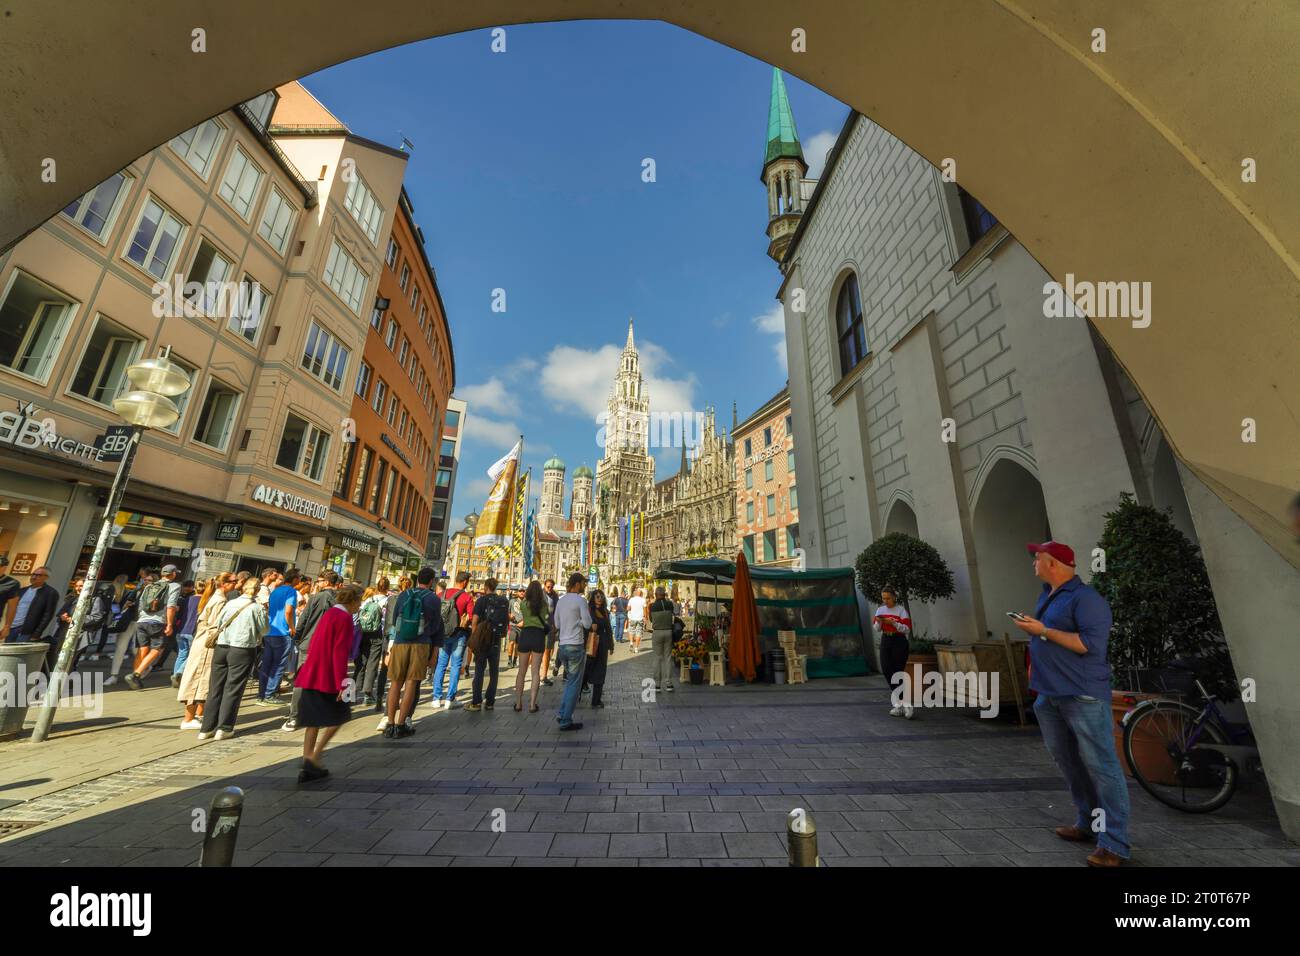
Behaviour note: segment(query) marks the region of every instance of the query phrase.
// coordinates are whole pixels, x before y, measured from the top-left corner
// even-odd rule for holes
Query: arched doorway
[[[916,514],[910,504],[902,498],[897,498],[890,507],[885,522],[885,533],[901,532],[919,540],[921,538]],[[939,635],[930,634],[931,620],[928,606],[918,602],[910,602],[910,610],[913,620],[914,633],[918,636],[928,635],[933,638]],[[954,637],[954,635],[943,635],[949,637]]]
[[[1043,493],[1038,479],[1022,465],[1008,458],[1001,458],[992,465],[979,489],[972,520],[980,586],[986,617],[985,627],[996,637],[1011,630],[1004,615],[1010,609],[1033,613],[1039,583],[1032,573],[1030,557],[1026,550],[1025,543],[1047,541],[1051,535]]]

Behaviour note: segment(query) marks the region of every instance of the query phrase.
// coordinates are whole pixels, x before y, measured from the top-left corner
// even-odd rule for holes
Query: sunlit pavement
[[[279,730],[286,711],[244,706],[235,739],[199,744],[192,732],[179,732],[175,693],[158,676],[141,692],[111,689],[99,720],[72,722],[44,745],[0,744],[0,827],[43,822],[0,841],[0,865],[196,865],[201,841],[193,820],[222,786],[237,785],[247,793],[235,865],[559,865],[786,865],[786,814],[799,806],[813,816],[823,865],[1082,866],[1089,848],[1061,842],[1050,828],[1073,820],[1065,793],[1035,729],[1018,730],[1013,719],[982,720],[963,712],[927,710],[910,722],[891,717],[879,677],[815,681],[800,686],[682,687],[643,702],[641,681],[651,673],[651,652],[633,656],[621,643],[610,666],[605,710],[578,707],[581,731],[560,733],[554,718],[562,683],[545,688],[538,714],[511,711],[514,670],[505,670],[494,712],[436,711],[421,703],[414,737],[388,741],[374,731],[378,717],[358,707],[325,756],[332,776],[302,787],[296,783],[302,735]],[[1300,850],[1282,837],[1262,784],[1255,784],[1217,814],[1193,816],[1166,809],[1132,787],[1134,865],[1298,865]],[[459,704],[468,699],[468,682],[461,682]]]

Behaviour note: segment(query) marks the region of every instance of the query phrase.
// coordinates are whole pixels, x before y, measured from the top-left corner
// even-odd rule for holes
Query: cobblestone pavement
[[[375,732],[376,716],[359,710],[325,755],[332,776],[304,787],[296,783],[301,735],[278,730],[283,714],[246,706],[235,739],[201,744],[177,729],[175,694],[158,677],[152,689],[108,694],[105,719],[66,726],[47,745],[0,744],[0,796],[16,802],[0,811],[0,865],[195,865],[201,840],[193,821],[219,788],[233,784],[247,791],[235,864],[264,866],[657,865],[786,865],[785,816],[795,806],[809,810],[817,825],[822,862],[829,866],[1081,866],[1088,849],[1062,843],[1050,828],[1072,820],[1067,796],[1036,730],[950,711],[927,711],[912,723],[890,717],[881,679],[821,680],[798,686],[684,687],[645,703],[640,683],[651,671],[651,654],[632,657],[620,644],[606,689],[607,709],[578,708],[583,730],[561,734],[553,718],[561,684],[545,689],[540,713],[514,713],[505,685],[493,712],[417,710],[417,734],[404,740],[385,740]],[[1253,786],[1216,814],[1193,816],[1167,809],[1132,787],[1134,865],[1300,865],[1300,849],[1283,839],[1262,784]],[[4,825],[38,824],[4,839]]]

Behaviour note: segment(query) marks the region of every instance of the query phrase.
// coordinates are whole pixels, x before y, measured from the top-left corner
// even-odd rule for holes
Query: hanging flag
[[[475,546],[505,550],[510,547],[514,505],[516,497],[516,477],[522,440],[514,448],[488,470],[489,477],[493,479],[494,484],[480,515],[476,528]]]
[[[532,469],[519,479],[512,513],[511,534],[511,543],[509,549],[509,558],[516,559],[521,558],[524,539],[524,526],[527,489]]]
[[[535,539],[536,531],[535,511],[530,510],[527,516],[524,537],[524,568],[523,575],[525,579],[531,578],[535,572],[534,568],[536,557],[536,543]]]

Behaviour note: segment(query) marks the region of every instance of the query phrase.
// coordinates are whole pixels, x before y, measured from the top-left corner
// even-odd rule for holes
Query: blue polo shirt
[[[286,606],[292,602],[297,610],[296,605],[298,598],[298,592],[292,585],[282,584],[271,591],[268,601],[269,631],[271,635],[288,638],[289,634],[285,611]]]
[[[1031,667],[1030,688],[1040,694],[1053,697],[1085,695],[1109,701],[1111,689],[1111,677],[1107,653],[1108,640],[1112,623],[1112,614],[1106,599],[1076,576],[1061,586],[1049,601],[1050,586],[1044,583],[1034,616],[1048,628],[1078,634],[1088,651],[1081,655],[1049,640],[1032,637],[1030,641]]]

